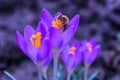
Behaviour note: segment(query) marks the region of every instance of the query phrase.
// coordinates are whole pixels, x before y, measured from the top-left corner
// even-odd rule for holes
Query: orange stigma
[[[33,47],[34,45],[36,48],[40,48],[41,44],[41,40],[42,36],[41,37],[41,32],[37,32],[37,33],[31,36],[30,41]]]
[[[92,47],[91,43],[88,42],[87,45],[89,51],[91,52],[92,51]]]
[[[72,46],[70,50],[70,54],[73,54],[74,56],[76,49],[76,47]]]

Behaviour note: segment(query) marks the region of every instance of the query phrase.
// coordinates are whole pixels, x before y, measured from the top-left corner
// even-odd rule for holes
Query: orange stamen
[[[37,32],[37,33],[31,36],[30,41],[33,47],[34,45],[36,48],[40,48],[41,44],[41,40],[42,36],[41,37],[41,32]]]
[[[92,51],[92,47],[91,43],[88,42],[87,45],[89,51],[91,52]]]
[[[74,56],[76,49],[77,48],[73,46],[72,48],[71,46],[70,53],[71,54],[73,54]]]

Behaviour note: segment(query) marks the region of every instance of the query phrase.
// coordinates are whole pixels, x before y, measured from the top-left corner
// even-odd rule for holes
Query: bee
[[[61,22],[61,26],[63,27],[60,27],[60,32],[62,29],[63,32],[69,28],[69,23],[68,25],[69,20],[67,16],[60,14],[62,15],[58,15],[57,19]]]

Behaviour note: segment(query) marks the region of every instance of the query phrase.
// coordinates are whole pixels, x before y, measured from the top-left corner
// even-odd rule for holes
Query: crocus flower
[[[74,69],[75,69],[82,59],[82,54],[79,50],[79,42],[77,41],[76,40],[70,48],[69,45],[67,45],[64,47],[63,48],[61,52],[61,57],[67,68],[68,72],[68,79],[67,80],[71,79],[70,78],[69,74],[70,76]]]
[[[43,9],[42,14],[41,20],[47,25],[46,28],[49,32],[49,36],[52,47],[53,59],[54,59],[53,68],[53,80],[56,80],[57,67],[58,59],[60,51],[61,48],[69,42],[69,41],[74,35],[77,29],[79,21],[79,15],[76,15],[73,19],[69,21],[68,17],[59,12],[53,17],[51,15],[46,9]]]
[[[81,46],[83,50],[83,58],[84,56],[83,60],[84,58],[84,63],[89,64],[91,64],[96,58],[99,54],[101,49],[101,46],[98,44],[97,46],[95,39],[93,37],[89,42],[87,41],[83,41],[82,45]]]
[[[33,62],[37,63],[38,62],[41,60],[43,60],[48,54],[50,50],[50,44],[48,39],[46,38],[45,37],[46,33],[47,33],[44,26],[43,22],[41,21],[38,26],[36,30],[35,30],[29,25],[25,26],[24,33],[24,38],[18,30],[16,33],[16,39],[19,46],[22,50],[29,58],[33,60]]]
[[[50,13],[45,9],[44,8],[42,12],[42,16],[41,20],[43,20],[46,24],[47,26],[48,24],[48,29],[50,33],[50,37],[51,41],[50,39],[51,42],[53,47],[61,48],[61,47],[69,42],[69,41],[74,35],[78,27],[79,21],[79,15],[76,15],[69,21],[68,17],[59,12],[57,13],[56,13],[55,17],[52,17]]]
[[[42,68],[41,70],[42,66],[42,62],[47,56],[50,51],[50,43],[49,41],[46,37],[46,32],[47,34],[44,23],[41,21],[40,22],[37,28],[36,29],[35,31],[30,25],[25,26],[24,33],[24,38],[18,30],[16,33],[16,39],[19,46],[26,55],[37,65],[39,74],[39,80],[42,80]]]
[[[96,42],[94,38],[92,38],[89,42],[87,41],[83,41],[81,45],[80,44],[80,49],[83,53],[83,59],[85,67],[84,70],[84,80],[87,80],[88,69],[93,61],[94,61],[100,52],[101,48],[101,46],[96,44]]]

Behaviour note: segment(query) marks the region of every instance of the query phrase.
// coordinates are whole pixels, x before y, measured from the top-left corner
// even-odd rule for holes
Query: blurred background
[[[15,36],[15,32],[18,30],[23,33],[25,25],[29,24],[36,28],[41,16],[41,12],[43,8],[45,8],[49,10],[52,15],[59,11],[66,15],[71,19],[74,15],[78,14],[82,17],[80,17],[80,21],[78,29],[74,37],[71,41],[71,42],[78,38],[79,41],[87,39],[88,41],[91,37],[95,37],[98,43],[102,45],[102,50],[99,56],[94,62],[91,66],[89,70],[89,75],[90,75],[95,71],[97,70],[99,72],[97,76],[93,79],[96,80],[120,80],[120,0],[0,0],[0,80],[10,80],[2,71],[6,70],[16,77],[17,80],[37,80],[37,71],[35,66],[29,58],[25,55],[23,53],[18,46],[16,42]],[[64,79],[66,75],[67,74],[64,75],[62,74],[64,69],[63,64],[62,66],[58,66],[58,68],[61,72],[58,74],[58,78],[61,74],[63,76],[63,80],[66,80]],[[48,76],[52,77],[51,71],[50,69],[48,71]],[[49,69],[50,68],[52,67],[52,63],[51,62]],[[80,70],[76,70],[76,71],[75,75]],[[58,63],[62,65],[62,62]]]

